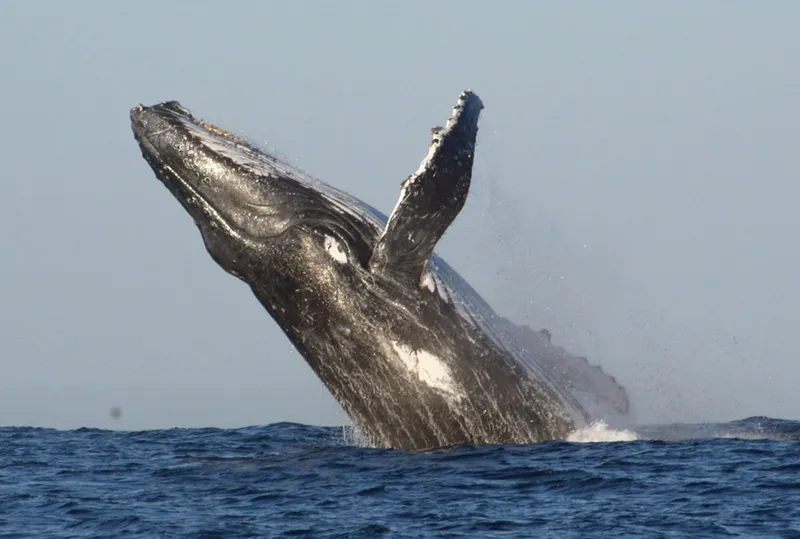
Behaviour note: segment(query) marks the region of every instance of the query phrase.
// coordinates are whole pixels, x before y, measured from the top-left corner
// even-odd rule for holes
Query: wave
[[[677,423],[661,425],[643,426],[635,428],[640,440],[651,440],[676,441],[716,438],[730,438],[755,440],[759,439],[785,441],[800,440],[800,421],[781,419],[759,416],[755,416],[735,421],[714,423]]]
[[[630,429],[617,429],[610,427],[603,421],[594,422],[587,427],[578,430],[569,435],[565,441],[579,443],[627,442],[638,441],[666,441],[675,442],[684,440],[715,439],[773,440],[780,441],[800,440],[800,422],[757,416],[735,421],[716,423],[679,423],[643,426]]]
[[[368,447],[358,430],[351,426],[316,426],[283,422],[272,424],[229,429],[221,428],[191,428],[133,431],[111,430],[84,428],[69,431],[35,427],[0,427],[0,438],[17,439],[33,438],[58,440],[73,433],[90,438],[100,437],[117,439],[154,440],[182,436],[198,439],[223,437],[245,443],[258,443],[265,449],[274,443],[299,449],[324,446],[347,446]],[[615,429],[601,420],[574,432],[565,440],[545,443],[565,443],[644,442],[679,442],[684,440],[721,439],[800,441],[800,421],[757,416],[729,422],[709,423],[678,423],[630,427],[626,429]]]

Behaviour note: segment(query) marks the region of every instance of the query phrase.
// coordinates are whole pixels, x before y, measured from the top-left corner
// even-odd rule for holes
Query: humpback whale
[[[249,142],[198,118],[176,101],[131,108],[130,116],[133,132],[145,160],[158,178],[192,217],[212,258],[228,273],[244,281],[348,415],[367,443],[377,447],[418,450],[463,443],[529,443],[564,438],[597,417],[592,407],[626,416],[629,404],[623,388],[599,369],[553,345],[546,334],[522,328],[501,317],[433,249],[464,206],[470,186],[482,101],[473,91],[463,91],[444,126],[433,128],[428,151],[419,168],[402,182],[399,200],[388,217],[360,200],[276,159]]]

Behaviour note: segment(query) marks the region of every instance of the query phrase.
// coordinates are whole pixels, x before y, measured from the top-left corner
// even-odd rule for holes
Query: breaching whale
[[[562,438],[596,418],[593,407],[627,415],[628,403],[624,389],[601,370],[553,345],[544,334],[523,329],[500,317],[433,249],[464,205],[470,185],[479,118],[484,105],[474,92],[462,92],[445,126],[434,128],[428,152],[417,170],[402,183],[400,198],[388,218],[367,204],[284,163],[241,138],[196,118],[175,100],[151,106],[138,105],[130,111],[133,132],[143,156],[157,176],[193,218],[212,258],[226,271],[244,281],[343,408],[367,442],[373,446],[417,450],[462,443],[529,443]]]

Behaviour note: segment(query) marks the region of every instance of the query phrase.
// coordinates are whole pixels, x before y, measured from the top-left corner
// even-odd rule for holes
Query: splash
[[[567,437],[567,441],[579,443],[596,443],[609,442],[634,441],[638,439],[637,434],[630,430],[616,430],[611,428],[603,421],[598,421],[592,423],[587,427],[578,430],[572,433]]]
[[[341,439],[344,445],[363,448],[371,448],[375,446],[369,442],[363,433],[356,425],[351,424],[342,426],[342,437]]]

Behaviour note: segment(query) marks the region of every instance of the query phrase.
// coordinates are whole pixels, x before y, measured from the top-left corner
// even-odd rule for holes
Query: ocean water
[[[237,429],[179,429],[133,432],[84,429],[69,431],[29,428],[0,428],[0,538],[227,538],[282,537],[365,538],[378,537],[579,537],[800,537],[800,423],[763,418],[752,418],[732,423],[709,425],[674,425],[616,432],[599,425],[577,434],[573,439],[525,446],[461,446],[416,453],[358,447],[346,429],[283,424]]]

